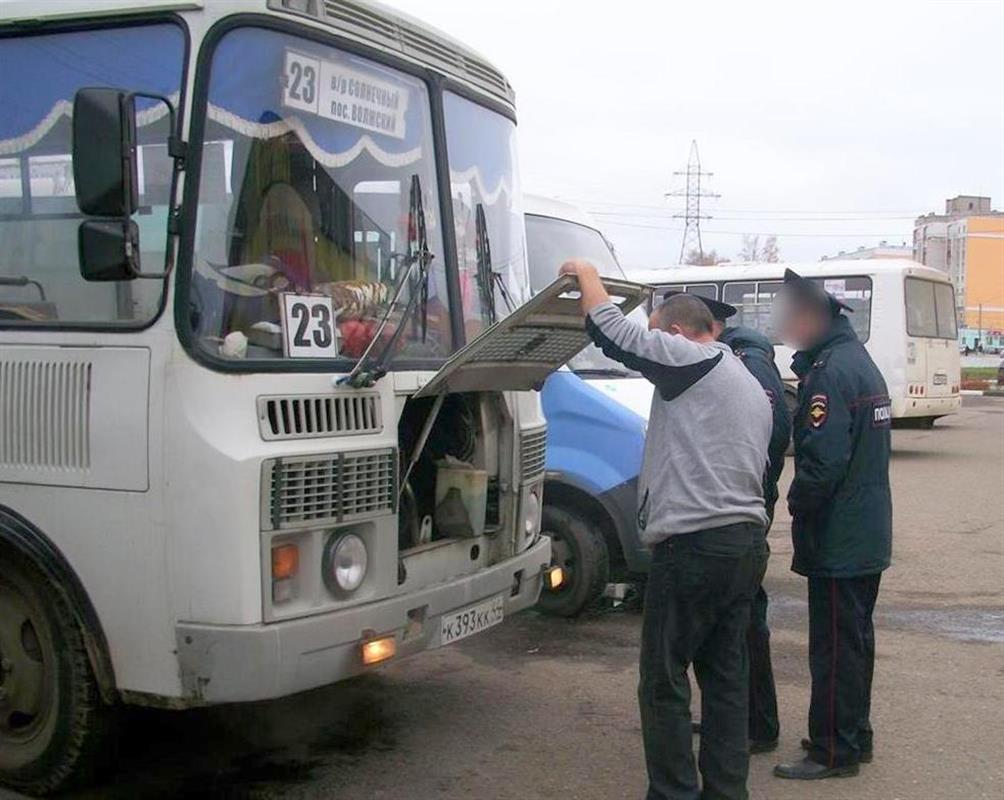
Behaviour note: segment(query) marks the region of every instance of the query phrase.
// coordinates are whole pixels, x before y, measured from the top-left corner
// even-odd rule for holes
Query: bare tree
[[[742,247],[738,255],[739,260],[747,262],[759,262],[776,263],[781,259],[776,235],[766,236],[761,246],[759,234],[744,234]]]
[[[759,235],[755,234],[744,234],[742,247],[738,254],[739,261],[747,262],[755,262],[759,260]]]
[[[683,263],[690,265],[710,266],[728,262],[729,259],[719,256],[716,250],[707,251],[703,253],[695,248],[688,251]]]
[[[777,242],[777,237],[774,235],[766,237],[760,255],[760,260],[769,263],[776,263],[780,261],[780,254]]]

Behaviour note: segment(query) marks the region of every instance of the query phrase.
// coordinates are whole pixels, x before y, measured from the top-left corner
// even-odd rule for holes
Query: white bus
[[[172,708],[277,697],[334,682],[385,661],[462,639],[536,602],[543,580],[557,582],[548,539],[539,535],[546,427],[534,387],[587,342],[578,310],[562,282],[506,316],[529,296],[511,88],[502,74],[473,51],[413,20],[359,0],[94,0],[54,2],[0,5],[0,607],[0,784],[44,793],[85,778],[107,748],[117,705],[128,702]]]
[[[788,401],[792,404],[798,382],[791,369],[792,349],[778,343],[770,328],[772,295],[780,288],[786,266],[816,281],[855,310],[848,315],[854,329],[885,378],[892,399],[893,424],[931,426],[937,418],[956,412],[960,407],[960,361],[958,349],[955,296],[948,275],[910,260],[834,260],[800,264],[724,264],[713,267],[691,266],[628,271],[629,279],[655,286],[654,303],[668,291],[684,291],[717,299],[736,306],[739,311],[729,324],[757,329],[767,334],[775,344],[777,365],[790,391]],[[631,399],[620,398],[636,409],[646,405],[650,395],[640,384]]]

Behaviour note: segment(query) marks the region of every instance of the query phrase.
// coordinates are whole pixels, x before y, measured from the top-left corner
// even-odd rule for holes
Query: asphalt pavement
[[[325,798],[329,800],[498,800],[643,798],[645,783],[635,691],[640,620],[637,610],[607,608],[576,621],[556,620],[529,611],[478,637],[386,667],[360,679],[278,701],[187,712],[130,711],[117,772],[107,783],[73,798]],[[895,514],[894,567],[884,575],[877,611],[877,656],[873,708],[877,758],[854,778],[806,784],[779,781],[769,774],[777,760],[796,756],[805,725],[809,690],[804,581],[790,572],[790,519],[781,511],[771,534],[773,555],[766,583],[772,599],[773,650],[782,722],[781,749],[752,759],[750,786],[754,800],[1001,800],[1004,787],[1004,398],[966,397],[962,412],[925,431],[895,431],[892,472]]]

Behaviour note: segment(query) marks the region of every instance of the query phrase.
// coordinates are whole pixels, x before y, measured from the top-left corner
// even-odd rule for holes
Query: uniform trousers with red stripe
[[[847,578],[810,577],[808,581],[809,623],[809,656],[812,684],[809,714],[809,735],[812,745],[808,755],[812,760],[829,767],[846,766],[859,763],[863,753],[871,753],[873,734],[870,719],[871,692],[875,653],[875,637],[872,617],[882,574]]]

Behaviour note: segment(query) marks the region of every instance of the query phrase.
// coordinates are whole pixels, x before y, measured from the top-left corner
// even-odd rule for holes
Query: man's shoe
[[[749,751],[751,755],[767,753],[775,751],[777,749],[779,741],[777,738],[772,740],[750,740],[749,745]]]
[[[865,764],[871,763],[873,760],[873,753],[872,749],[867,751],[862,751],[860,755],[860,763]],[[813,747],[810,739],[804,737],[801,741],[801,748],[806,751],[810,751]]]
[[[793,764],[782,764],[775,766],[773,773],[777,778],[796,780],[819,780],[828,778],[856,776],[859,772],[859,766],[855,764],[835,767],[828,767],[806,758]]]

